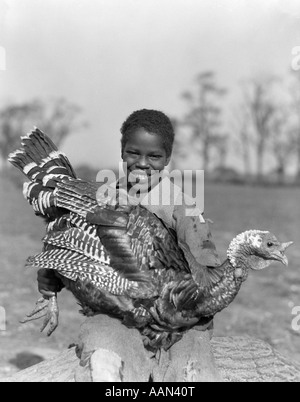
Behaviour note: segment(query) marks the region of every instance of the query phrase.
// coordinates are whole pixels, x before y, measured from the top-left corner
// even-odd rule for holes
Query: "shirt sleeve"
[[[184,205],[176,205],[173,213],[174,225],[178,238],[186,243],[189,247],[191,252],[199,264],[212,267],[216,267],[222,265],[218,255],[215,244],[213,243],[211,231],[208,222],[206,222],[200,210],[198,210],[196,206],[192,207],[186,205],[182,203]]]

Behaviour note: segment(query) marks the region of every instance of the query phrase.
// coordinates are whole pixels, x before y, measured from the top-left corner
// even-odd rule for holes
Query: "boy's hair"
[[[154,110],[143,109],[135,112],[131,114],[123,124],[121,128],[122,137],[121,141],[122,147],[122,156],[127,141],[130,134],[138,129],[143,128],[149,133],[155,133],[162,137],[164,143],[164,147],[168,158],[170,157],[172,153],[175,135],[173,126],[170,119],[162,112]]]

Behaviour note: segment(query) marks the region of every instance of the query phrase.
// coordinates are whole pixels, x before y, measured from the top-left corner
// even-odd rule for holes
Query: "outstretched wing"
[[[181,271],[190,272],[188,264],[181,249],[178,245],[176,236],[161,220],[142,206],[114,207],[104,205],[99,206],[96,199],[96,187],[91,187],[72,178],[59,183],[55,194],[58,206],[70,210],[75,214],[81,216],[82,220],[96,231],[99,240],[110,260],[110,266],[127,279],[138,282],[161,281],[166,277],[166,271],[176,272]],[[91,240],[86,250],[95,249],[95,243]],[[65,248],[71,245],[66,243]]]
[[[132,290],[134,291],[138,284],[125,278],[107,264],[98,262],[79,253],[65,249],[57,248],[51,250],[45,251],[28,259],[27,262],[27,266],[39,268],[42,267],[48,269],[54,270],[64,277],[73,282],[77,282],[82,283],[86,281],[90,282],[95,287],[99,290],[107,292],[113,295],[121,296]]]

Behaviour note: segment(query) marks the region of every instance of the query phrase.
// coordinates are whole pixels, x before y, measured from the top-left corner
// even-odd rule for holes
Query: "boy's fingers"
[[[48,290],[39,289],[39,291],[44,297],[49,298],[53,297],[57,294],[56,293]]]
[[[40,280],[42,281],[46,279],[51,279],[55,278],[55,272],[49,269],[43,269],[43,268],[38,270],[38,280]]]
[[[62,290],[63,286],[60,280],[55,276],[55,272],[52,271],[47,269],[40,269],[38,272],[37,278],[38,282],[38,288],[40,293],[47,297],[53,297],[54,295]]]
[[[60,289],[59,286],[51,284],[39,283],[38,286],[39,292],[43,294],[42,292],[45,292],[56,293],[61,290]]]
[[[59,281],[55,278],[49,278],[51,279],[45,278],[37,279],[39,280],[37,281],[41,284],[49,286],[57,286],[59,285]]]

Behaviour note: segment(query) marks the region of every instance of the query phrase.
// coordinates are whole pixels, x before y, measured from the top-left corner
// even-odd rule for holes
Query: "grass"
[[[213,220],[212,231],[220,255],[225,258],[228,245],[235,235],[249,229],[270,230],[283,241],[294,241],[295,245],[289,250],[290,266],[288,270],[276,262],[268,270],[251,274],[236,300],[229,308],[218,315],[215,320],[215,336],[247,335],[266,340],[287,357],[300,362],[300,352],[299,347],[300,333],[292,330],[292,306],[300,306],[300,277],[299,272],[300,248],[300,209],[299,205],[300,189],[286,188],[257,188],[207,184],[206,189],[206,216]],[[24,269],[24,262],[28,256],[40,251],[41,245],[40,241],[44,231],[42,222],[35,217],[30,207],[23,198],[21,193],[8,179],[0,178],[0,249],[1,261],[0,306],[5,307],[7,322],[6,331],[0,331],[0,377],[14,372],[23,367],[16,357],[25,355],[34,362],[41,356],[48,357],[55,351],[63,350],[76,341],[80,325],[84,319],[78,314],[78,307],[71,294],[64,292],[58,297],[61,310],[60,326],[50,339],[38,332],[42,322],[33,322],[23,326],[18,322],[33,308],[35,300],[39,297],[36,287],[36,272]]]
[[[299,204],[300,194],[300,189],[286,188],[257,188],[233,186],[223,186],[207,185],[206,190],[206,214],[215,221],[212,230],[220,255],[224,256],[229,242],[236,234],[248,229],[255,229],[270,230],[282,241],[294,241],[295,243],[288,253],[290,264],[288,269],[279,264],[275,263],[267,270],[260,272],[253,272],[243,287],[236,300],[229,308],[218,315],[215,320],[215,335],[219,336],[230,335],[248,335],[265,340],[286,356],[300,362],[300,352],[299,348],[300,332],[293,331],[291,323],[293,319],[292,312],[293,306],[300,306],[300,272],[299,268],[300,250],[300,208]]]

